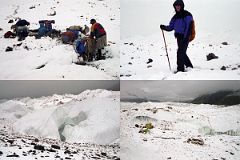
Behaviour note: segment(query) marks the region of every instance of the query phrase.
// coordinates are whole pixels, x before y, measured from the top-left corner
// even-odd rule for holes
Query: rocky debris
[[[232,155],[234,155],[234,153],[232,152],[228,152]]]
[[[71,151],[70,150],[66,150],[65,149],[64,154],[71,154]]]
[[[47,151],[52,152],[56,152],[56,150],[55,150],[51,148],[52,149],[47,149]]]
[[[157,108],[153,108],[151,111],[154,113],[152,114],[156,114],[158,110]]]
[[[35,146],[37,144],[33,142],[32,142],[29,144]]]
[[[15,21],[11,19],[7,22],[9,23],[13,23]]]
[[[139,128],[140,126],[141,125],[135,124],[135,127]]]
[[[19,44],[14,44],[13,47],[19,47],[23,44],[21,43],[17,43]]]
[[[45,150],[44,146],[40,145],[36,145],[35,144],[34,149],[44,151]]]
[[[204,145],[204,143],[203,139],[199,138],[188,138],[186,142],[189,143],[195,144],[198,145]]]
[[[0,28],[0,32],[1,31],[4,29]]]
[[[136,116],[135,119],[142,121],[152,122],[156,122],[157,120],[157,119],[147,116]]]
[[[54,159],[86,159],[84,160],[94,159],[90,157],[96,157],[96,159],[103,159],[107,160],[108,159],[119,160],[118,153],[119,155],[120,149],[119,144],[115,143],[110,145],[102,145],[86,143],[77,143],[59,142],[58,140],[49,138],[43,138],[39,139],[33,136],[26,135],[12,134],[7,130],[11,127],[1,127],[0,134],[0,146],[5,147],[4,151],[0,151],[0,157],[6,156],[11,157],[21,157],[25,157],[23,158],[28,159],[31,157],[39,159],[46,159],[46,157],[51,157]],[[63,157],[60,156],[61,153],[66,155]],[[9,145],[11,142],[13,145]],[[14,145],[14,151],[12,149]]]
[[[40,69],[45,67],[46,64],[43,64],[37,67],[36,68],[36,69]]]
[[[152,66],[153,65],[148,65],[147,68],[151,68]]]
[[[14,142],[14,140],[8,140],[6,141],[12,145]]]
[[[55,16],[56,15],[56,11],[55,10],[51,13],[46,15],[51,16]]]
[[[60,146],[58,145],[51,145],[52,148],[56,149],[60,149]]]
[[[57,155],[53,158],[61,158],[59,157],[61,156]]]
[[[132,62],[127,63],[130,65],[132,65]]]
[[[20,156],[15,153],[11,154],[13,155],[8,155],[5,157],[18,157]]]
[[[27,50],[30,50],[28,46],[24,46],[23,48]]]
[[[13,47],[8,46],[5,51],[6,52],[8,52],[13,51]]]
[[[120,160],[120,158],[115,156],[113,156],[113,160]]]
[[[150,58],[149,57],[147,64],[152,63],[154,61]]]
[[[128,74],[124,76],[128,77],[131,77],[133,75],[130,74]]]
[[[29,7],[29,9],[33,9],[37,7],[34,6],[30,6],[32,7]]]
[[[101,152],[102,157],[103,156],[107,156],[107,153],[103,152]]]
[[[217,57],[214,53],[210,53],[205,57],[207,57],[207,61],[209,61],[213,59],[218,59],[218,55]]]
[[[225,68],[227,67],[223,66],[222,65],[221,70],[225,70],[224,71],[227,69]]]
[[[225,45],[229,45],[228,42],[223,42],[220,44]]]

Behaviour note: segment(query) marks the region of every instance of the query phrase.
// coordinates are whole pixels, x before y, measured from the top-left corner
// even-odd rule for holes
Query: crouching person
[[[24,19],[21,20],[21,18],[15,25],[16,34],[18,37],[19,38],[18,41],[22,41],[23,40],[28,36],[28,32],[29,30],[27,26],[31,25],[30,24],[29,22]]]
[[[38,34],[37,34],[36,38],[40,38],[44,36],[51,36],[52,30],[53,30],[52,27],[52,22],[54,25],[55,21],[53,20],[40,20],[39,23],[40,26],[38,30]]]
[[[97,23],[95,19],[91,19],[90,22],[91,25],[92,23],[91,29],[90,38],[94,39],[96,42],[95,54],[97,51],[97,54],[96,59],[99,60],[103,59],[102,52],[101,50],[104,49],[104,48],[107,44],[107,38],[105,29],[103,27],[100,23]]]
[[[77,38],[74,32],[68,31],[67,32],[63,32],[61,35],[61,39],[64,44],[73,44],[73,43],[76,39]]]
[[[80,39],[76,40],[75,48],[75,52],[78,54],[78,58],[80,62],[83,61],[88,61],[87,46],[87,39],[85,38]]]

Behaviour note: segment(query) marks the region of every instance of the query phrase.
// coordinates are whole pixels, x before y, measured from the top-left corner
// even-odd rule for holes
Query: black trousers
[[[189,58],[186,53],[187,51],[188,45],[189,43],[187,39],[185,39],[181,36],[179,37],[177,37],[178,50],[177,51],[177,71],[181,71],[184,72],[184,66],[193,68],[193,66]]]

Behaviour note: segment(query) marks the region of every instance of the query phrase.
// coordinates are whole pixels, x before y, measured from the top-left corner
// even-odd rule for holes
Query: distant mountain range
[[[233,105],[240,104],[240,90],[236,90],[238,91],[219,91],[214,93],[202,95],[196,98],[189,103],[200,104],[206,104],[223,105],[228,106]]]

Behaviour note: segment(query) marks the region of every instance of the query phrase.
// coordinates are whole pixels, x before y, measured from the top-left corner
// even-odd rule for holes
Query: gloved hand
[[[163,31],[165,29],[165,25],[162,25],[161,23],[160,27]]]

